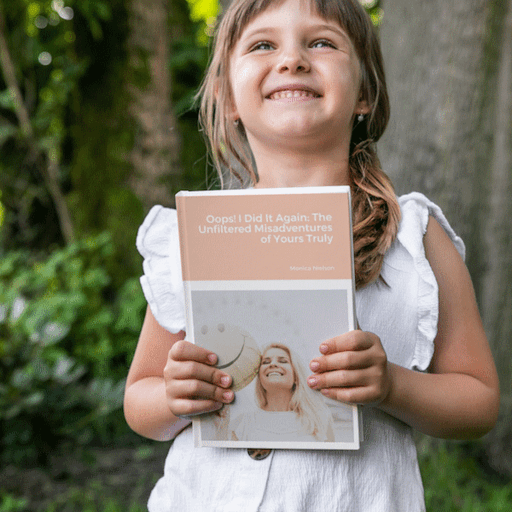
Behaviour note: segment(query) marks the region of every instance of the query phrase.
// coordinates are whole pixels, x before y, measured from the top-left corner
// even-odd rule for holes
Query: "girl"
[[[292,355],[290,348],[283,344],[274,343],[264,348],[255,387],[256,398],[259,408],[252,412],[243,414],[233,422],[233,440],[261,440],[334,441],[334,434],[331,414],[327,406],[315,398],[310,388],[306,384],[305,373],[298,359]]]
[[[451,229],[439,208],[417,192],[397,199],[388,179],[379,166],[374,147],[390,117],[380,50],[369,19],[357,0],[234,0],[219,25],[212,61],[202,88],[202,120],[217,166],[258,187],[348,185],[352,187],[357,290],[356,309],[361,329],[326,340],[319,347],[319,355],[310,362],[309,386],[338,401],[363,404],[365,437],[361,450],[350,452],[276,450],[266,453],[232,449],[194,448],[188,416],[217,410],[234,399],[229,376],[214,368],[216,355],[184,341],[184,309],[175,211],[154,207],[138,233],[138,246],[145,259],[142,283],[149,306],[126,386],[125,413],[129,425],[142,436],[163,440],[175,439],[165,465],[165,473],[151,494],[149,511],[296,511],[315,510],[361,512],[424,511],[423,491],[411,429],[437,437],[463,439],[479,437],[489,431],[496,421],[499,397],[496,371],[478,312],[470,278],[462,259],[464,245]]]

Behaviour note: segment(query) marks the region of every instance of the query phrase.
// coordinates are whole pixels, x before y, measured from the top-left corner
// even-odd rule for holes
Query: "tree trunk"
[[[381,161],[400,192],[419,190],[440,204],[455,229],[465,240],[467,247],[467,263],[472,275],[478,300],[499,373],[503,400],[500,419],[497,428],[485,439],[490,464],[500,472],[512,474],[512,454],[509,450],[512,438],[512,346],[509,341],[512,335],[512,247],[510,234],[512,230],[512,8],[512,0],[428,0],[387,0],[384,5],[385,15],[381,30],[382,44],[392,105],[392,119],[388,131],[379,146]]]
[[[173,201],[170,189],[172,177],[179,173],[179,139],[170,102],[169,43],[168,0],[130,0],[129,7],[130,36],[128,42],[129,59],[131,72],[131,90],[132,98],[131,113],[136,125],[134,146],[131,156],[134,172],[131,182],[132,188],[147,210],[156,203],[172,205]]]

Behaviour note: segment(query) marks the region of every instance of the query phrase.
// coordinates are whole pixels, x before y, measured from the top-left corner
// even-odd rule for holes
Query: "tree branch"
[[[0,62],[2,66],[2,73],[7,86],[13,98],[14,110],[16,116],[19,122],[23,135],[29,139],[33,138],[33,131],[28,112],[25,107],[21,92],[16,79],[14,66],[11,59],[5,35],[5,22],[3,14],[3,7],[0,0]]]
[[[34,161],[39,160],[37,156],[44,152],[38,148],[35,139],[34,133],[30,119],[29,113],[25,105],[16,77],[15,69],[13,64],[5,36],[6,30],[5,20],[3,14],[3,8],[1,0],[0,1],[0,62],[4,79],[13,99],[14,111],[19,123],[22,135],[28,143]],[[43,163],[39,168],[48,191],[52,199],[56,209],[62,234],[65,240],[69,245],[74,239],[74,232],[72,218],[64,196],[61,189],[58,178],[58,167],[48,152],[45,152],[43,161],[46,165]]]

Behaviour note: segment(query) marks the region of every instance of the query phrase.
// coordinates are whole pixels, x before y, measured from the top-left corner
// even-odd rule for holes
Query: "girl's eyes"
[[[326,39],[321,39],[316,41],[310,46],[313,48],[321,48],[325,47],[336,48],[336,46],[330,41]]]
[[[261,41],[253,45],[250,49],[250,51],[264,50],[265,51],[274,49],[274,47],[270,42],[266,41]]]
[[[269,51],[275,49],[275,45],[267,41],[261,41],[250,47],[250,52],[257,51]],[[332,42],[326,39],[322,39],[316,40],[310,45],[310,48],[324,48],[326,47],[335,49],[336,47]]]

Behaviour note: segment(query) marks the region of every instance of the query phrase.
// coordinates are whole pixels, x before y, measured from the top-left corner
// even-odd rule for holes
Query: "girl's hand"
[[[326,341],[320,345],[320,352],[324,355],[311,360],[310,367],[314,374],[308,378],[308,383],[311,388],[319,390],[327,397],[348,403],[371,404],[379,404],[388,396],[391,386],[391,376],[388,367],[387,357],[378,336],[372,333],[355,330]]]
[[[174,415],[182,418],[219,410],[225,404],[232,402],[235,394],[229,388],[233,382],[231,376],[213,367],[217,362],[217,356],[212,352],[184,340],[174,343],[168,354],[167,364],[164,369],[164,377],[167,401],[168,407]]]

